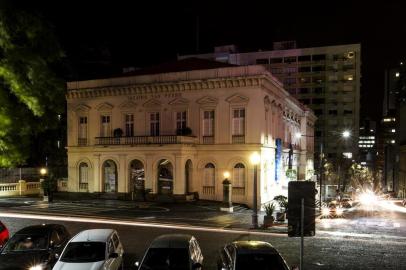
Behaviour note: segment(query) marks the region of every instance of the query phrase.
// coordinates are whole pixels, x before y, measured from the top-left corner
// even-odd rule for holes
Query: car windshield
[[[183,270],[190,269],[190,266],[188,249],[182,248],[150,248],[147,253],[143,263],[140,268],[142,270],[148,270],[152,269],[157,270],[164,270],[168,269],[179,270]]]
[[[42,250],[47,249],[48,245],[48,235],[46,234],[16,234],[9,240],[2,253],[13,252],[27,251],[38,250]]]
[[[236,262],[236,270],[256,269],[271,270],[286,270],[288,269],[285,264],[281,257],[277,254],[238,254]]]
[[[76,263],[80,263],[93,262],[102,261],[106,259],[106,244],[103,242],[70,242],[62,254],[60,261],[65,262]]]

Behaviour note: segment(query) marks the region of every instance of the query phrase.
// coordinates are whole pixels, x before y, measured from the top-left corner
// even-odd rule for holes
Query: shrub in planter
[[[121,128],[118,128],[114,129],[113,133],[114,137],[122,137],[123,133],[123,130]]]
[[[186,128],[179,129],[178,128],[176,132],[177,134],[178,135],[188,136],[192,134],[192,129],[189,127],[184,127]]]
[[[274,219],[273,214],[275,210],[275,205],[272,201],[272,203],[268,203],[264,205],[264,207],[266,215],[264,217],[264,222],[263,226],[266,228],[271,227],[273,225]]]
[[[277,212],[276,215],[276,219],[279,221],[285,221],[288,204],[287,197],[282,195],[279,195],[274,197],[274,202],[275,200],[278,204],[280,208],[280,212]]]

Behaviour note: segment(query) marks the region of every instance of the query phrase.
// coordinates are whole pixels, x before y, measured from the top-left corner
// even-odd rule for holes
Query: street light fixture
[[[227,179],[230,177],[230,173],[227,171],[226,170],[223,174],[224,178]]]
[[[40,170],[40,174],[43,176],[47,174],[47,169],[45,168],[41,168]]]
[[[258,152],[255,152],[251,155],[250,160],[251,164],[254,165],[254,173],[253,192],[253,208],[252,223],[254,229],[258,228],[258,215],[257,196],[257,166],[260,162],[260,154],[259,156]]]
[[[345,138],[349,138],[351,136],[351,132],[347,130],[344,130],[342,133],[342,137]]]

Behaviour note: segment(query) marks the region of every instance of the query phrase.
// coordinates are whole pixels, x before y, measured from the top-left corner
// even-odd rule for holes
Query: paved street
[[[118,230],[127,251],[126,263],[127,269],[131,269],[130,265],[141,256],[153,238],[164,233],[189,233],[195,235],[201,244],[205,257],[205,269],[215,269],[217,252],[218,248],[227,242],[243,239],[255,239],[269,241],[282,253],[290,265],[295,265],[299,263],[299,238],[288,238],[284,233],[270,233],[266,231],[250,231],[243,228],[230,230],[228,224],[234,224],[235,220],[240,218],[249,219],[251,213],[247,209],[235,214],[229,214],[226,222],[223,215],[217,220],[213,221],[214,214],[209,215],[211,209],[202,208],[202,214],[195,210],[196,220],[187,225],[182,219],[177,224],[171,225],[167,222],[162,226],[157,224],[158,218],[149,220],[147,216],[158,217],[157,213],[167,213],[162,215],[166,221],[172,211],[173,216],[180,216],[183,208],[183,215],[195,208],[184,206],[165,208],[155,205],[149,213],[146,207],[141,219],[120,218],[116,215],[114,219],[107,219],[106,214],[98,216],[100,212],[112,213],[113,209],[103,209],[104,205],[90,205],[77,202],[68,207],[61,202],[46,208],[46,204],[24,200],[12,202],[0,199],[0,206],[2,210],[0,217],[13,233],[24,226],[46,222],[56,222],[65,224],[73,235],[83,229],[93,228],[112,227]],[[406,214],[404,209],[393,204],[388,204],[366,212],[360,207],[347,212],[345,219],[325,219],[317,221],[317,232],[315,237],[305,239],[305,269],[405,269],[406,261],[404,254],[406,247]],[[69,217],[68,211],[87,213],[87,217]],[[130,214],[133,206],[129,205],[127,210],[124,202],[117,212],[126,211]],[[212,220],[208,223],[203,220],[200,225],[197,220],[204,216]],[[40,208],[48,210],[40,212]],[[16,213],[20,207],[20,214]],[[185,227],[191,225],[195,227]]]

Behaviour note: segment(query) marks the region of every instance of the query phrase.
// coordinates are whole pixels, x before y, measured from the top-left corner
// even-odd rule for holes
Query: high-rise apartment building
[[[365,119],[361,121],[360,126],[358,146],[359,150],[359,160],[360,164],[369,168],[375,168],[376,164],[377,145],[377,141],[376,134],[377,133],[376,126],[376,122],[369,119]]]
[[[385,71],[385,86],[384,91],[383,114],[381,125],[380,137],[382,142],[378,150],[380,158],[380,164],[382,164],[383,174],[382,185],[385,190],[392,191],[402,197],[406,191],[404,173],[400,165],[400,146],[406,143],[406,116],[404,88],[404,79],[406,75],[405,72],[404,63],[401,61],[399,66],[389,69]],[[399,177],[401,177],[402,181],[399,181]]]
[[[259,64],[264,66],[283,84],[285,89],[301,102],[311,108],[318,117],[315,134],[316,144],[316,156],[320,150],[322,143],[324,156],[332,161],[343,156],[354,159],[358,153],[361,66],[361,44],[354,44],[307,48],[297,48],[295,41],[275,42],[272,51],[239,52],[234,45],[216,47],[214,53],[179,56],[180,59],[195,57],[219,61],[237,65],[250,65]],[[349,131],[351,136],[347,138],[342,137],[344,131]]]

